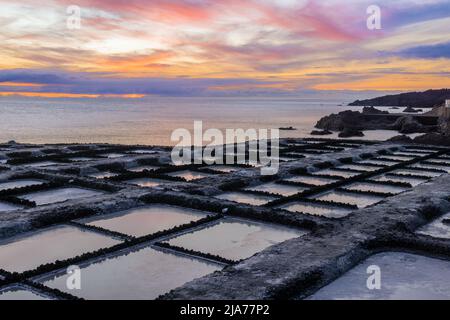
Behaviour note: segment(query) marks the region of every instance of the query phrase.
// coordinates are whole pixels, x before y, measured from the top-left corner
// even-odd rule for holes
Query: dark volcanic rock
[[[297,129],[291,126],[289,127],[280,127],[279,130],[284,131],[293,131],[297,130]]]
[[[393,130],[397,130],[401,133],[406,134],[422,132],[428,132],[428,129],[412,117],[414,116],[407,116],[397,119],[393,126]]]
[[[345,128],[355,128],[360,130],[363,129],[360,125],[364,120],[363,116],[360,112],[347,110],[337,114],[333,114],[326,116],[319,120],[317,124],[316,123],[316,128],[333,131],[341,131]]]
[[[450,146],[450,135],[441,134],[437,133],[429,133],[424,135],[416,137],[414,140],[415,143],[424,144],[436,145],[441,146]]]
[[[371,117],[372,114],[364,114],[360,112],[347,110],[336,114],[332,114],[321,119],[316,123],[316,128],[325,130],[336,131],[341,131],[347,128],[350,128],[361,131],[364,130],[388,130],[393,126],[394,122],[393,118],[385,117]],[[380,114],[374,114],[376,115],[382,115]]]
[[[439,122],[439,126],[435,125],[423,125],[422,116],[410,115],[399,116],[397,115],[392,115],[385,111],[382,111],[372,107],[363,108],[363,113],[349,110],[323,117],[316,123],[316,128],[328,131],[335,131],[342,132],[345,128],[347,131],[340,137],[357,136],[361,136],[361,131],[370,130],[396,130],[403,134],[438,132],[448,132],[450,135],[450,122],[447,117],[441,116],[442,121]],[[435,113],[439,112],[445,116],[445,110],[438,111],[434,110]]]
[[[414,140],[405,135],[399,135],[394,137],[393,137],[387,140],[387,141],[397,143],[412,143],[413,141]]]
[[[328,130],[314,130],[309,134],[318,136],[331,135],[332,133],[332,132]]]
[[[419,113],[423,111],[424,110],[418,109],[416,109],[412,107],[408,107],[402,112],[407,113]]]
[[[339,133],[339,137],[341,138],[356,137],[363,137],[364,135],[365,134],[361,131],[354,128],[348,127],[349,128],[344,128],[344,130],[341,130],[343,131]]]
[[[389,112],[387,111],[383,111],[378,109],[374,107],[364,107],[362,111],[363,114],[389,114]]]

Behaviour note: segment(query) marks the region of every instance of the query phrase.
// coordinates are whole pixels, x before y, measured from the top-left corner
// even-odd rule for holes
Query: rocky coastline
[[[450,146],[450,112],[445,104],[441,104],[424,113],[418,114],[420,111],[412,107],[405,110],[408,114],[396,113],[390,113],[371,106],[363,108],[361,112],[357,111],[348,110],[326,116],[319,120],[316,125],[312,135],[326,135],[335,132],[339,132],[339,137],[345,138],[350,137],[360,137],[364,136],[364,131],[371,130],[394,130],[399,132],[399,136],[393,139],[420,143],[424,144],[441,145]],[[402,135],[415,134],[420,133],[424,134],[411,139]]]

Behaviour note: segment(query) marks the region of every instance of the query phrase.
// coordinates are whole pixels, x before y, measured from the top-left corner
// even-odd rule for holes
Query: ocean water
[[[87,99],[35,99],[16,97],[2,97],[0,101],[0,143],[12,140],[23,143],[105,143],[155,145],[173,145],[178,142],[171,141],[171,133],[178,128],[185,128],[192,132],[194,120],[203,121],[204,130],[210,128],[224,129],[275,128],[293,126],[296,131],[281,131],[281,137],[307,137],[318,120],[325,115],[349,109],[345,104],[353,99],[345,101],[334,98],[296,98],[264,97],[254,98],[244,97],[234,98],[200,97],[149,97],[142,99],[113,99],[109,98]],[[397,135],[397,132],[383,131],[366,131],[366,139],[382,140]]]

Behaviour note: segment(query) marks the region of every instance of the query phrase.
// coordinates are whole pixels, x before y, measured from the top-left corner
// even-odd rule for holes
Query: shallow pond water
[[[230,201],[257,206],[264,205],[276,199],[275,197],[265,196],[235,192],[225,192],[227,193],[220,194],[215,196],[215,198]]]
[[[16,205],[0,201],[0,212],[5,212],[12,211],[24,208],[21,206]]]
[[[349,193],[338,191],[330,191],[321,195],[315,196],[314,195],[313,199],[325,201],[329,201],[348,204],[355,205],[359,208],[363,208],[374,204],[380,202],[385,198],[380,197],[365,195],[360,195]]]
[[[124,181],[126,183],[136,185],[142,187],[155,187],[164,184],[169,183],[170,181],[158,179],[150,178],[139,178],[135,179]]]
[[[450,262],[446,261],[413,254],[398,252],[386,252],[371,256],[366,260],[352,269],[330,284],[324,287],[307,299],[314,300],[327,300],[331,299],[340,300],[407,300],[450,299],[450,282],[445,280],[450,278]],[[378,266],[381,270],[381,290],[372,290],[368,289],[366,283],[369,276],[367,272],[369,266]]]
[[[189,170],[183,170],[185,171],[180,171],[167,174],[170,176],[182,178],[186,180],[187,181],[192,181],[197,180],[208,177],[213,176],[210,174],[199,172],[197,172]]]
[[[0,301],[9,301],[7,300],[15,301],[20,300],[18,301],[41,300],[50,300],[49,298],[35,292],[27,289],[20,286],[10,286],[1,290],[0,291]]]
[[[167,241],[169,244],[206,253],[217,255],[228,259],[235,260],[246,259],[272,245],[283,242],[287,240],[305,235],[307,231],[269,224],[260,223],[238,219],[227,218],[220,221],[203,229],[176,237]]]
[[[339,168],[344,169],[355,170],[371,172],[374,171],[381,169],[379,167],[362,164],[345,164],[347,165],[343,165],[339,166]]]
[[[415,157],[405,156],[387,155],[383,155],[379,157],[390,160],[398,161],[400,162],[407,161],[415,159]]]
[[[154,150],[140,149],[135,150],[131,151],[131,153],[138,154],[154,154],[158,152]]]
[[[118,174],[116,173],[111,172],[107,171],[108,172],[100,172],[91,174],[88,176],[94,178],[99,179],[104,179],[118,176]]]
[[[430,154],[437,151],[438,150],[432,150],[417,148],[408,148],[404,151],[407,152],[413,152],[426,154]]]
[[[141,166],[133,167],[126,170],[133,172],[144,172],[145,170],[150,171],[154,171],[159,169],[161,167],[149,165],[145,165]]]
[[[406,177],[390,176],[382,175],[370,179],[381,182],[390,182],[388,181],[395,182],[408,183],[412,185],[414,187],[426,182],[427,182],[427,179],[421,179]]]
[[[317,171],[311,174],[316,175],[328,175],[341,177],[346,178],[350,178],[361,174],[362,173],[352,172],[348,172],[331,169],[327,169],[323,170]]]
[[[379,162],[386,165],[390,165],[390,166],[398,164],[403,162],[403,161],[388,159],[385,158],[388,156],[380,156],[370,159],[366,160],[369,161],[374,161]]]
[[[305,176],[297,176],[290,178],[286,179],[286,181],[294,182],[298,182],[312,185],[317,186],[322,186],[330,184],[338,181],[339,180],[319,177]]]
[[[57,162],[51,161],[40,161],[42,162],[38,162],[30,163],[23,166],[27,167],[38,168],[44,167],[48,167],[57,165],[62,164]]]
[[[400,169],[398,170],[392,171],[392,173],[404,175],[411,175],[422,176],[426,178],[432,178],[441,176],[443,173],[436,172],[423,170],[412,170],[404,169]]]
[[[79,222],[89,225],[95,226],[129,235],[138,237],[173,228],[190,222],[199,220],[212,213],[199,211],[192,209],[160,204],[155,204],[150,206],[132,209],[106,215],[96,216],[90,218],[79,220]]]
[[[350,190],[367,191],[398,194],[405,191],[410,190],[407,188],[389,185],[382,185],[365,182],[359,182],[343,187]]]
[[[75,162],[87,162],[91,161],[98,160],[98,159],[86,157],[75,157],[73,158],[69,158],[68,160]]]
[[[430,159],[426,161],[429,162],[430,162],[438,164],[450,166],[450,160],[446,159],[434,158],[435,159]]]
[[[21,272],[34,269],[40,265],[53,262],[57,260],[62,260],[74,257],[84,253],[91,252],[103,248],[112,246],[119,243],[119,241],[103,235],[87,231],[82,230],[78,228],[69,226],[56,226],[33,232],[26,233],[18,236],[0,241],[0,269],[12,272]]]
[[[188,257],[165,252],[148,247],[144,247],[138,250],[122,252],[118,255],[96,261],[81,267],[81,289],[75,292],[68,290],[66,285],[67,277],[65,273],[40,279],[40,281],[47,286],[61,290],[88,300],[144,300],[155,299],[159,296],[188,282],[219,270],[222,266]]]
[[[401,151],[397,152],[394,152],[393,155],[400,156],[418,157],[422,157],[430,154],[432,153],[421,153],[406,151]]]
[[[313,204],[304,202],[293,202],[279,207],[280,209],[284,209],[293,212],[298,213],[302,213],[314,215],[322,216],[330,218],[341,218],[346,216],[353,210],[342,208],[336,207],[317,204]]]
[[[104,192],[74,187],[68,187],[64,188],[52,189],[50,190],[31,193],[19,196],[19,198],[25,199],[30,201],[34,201],[38,205],[43,205],[64,202],[68,200],[74,200],[83,198],[87,198],[95,196],[103,195]]]
[[[245,190],[257,191],[266,192],[278,195],[285,196],[291,196],[298,193],[299,193],[309,189],[307,188],[301,187],[288,185],[278,184],[274,182],[270,183],[268,183],[253,187],[246,188]]]
[[[235,172],[239,170],[239,168],[231,166],[221,165],[213,165],[209,166],[203,167],[204,168],[212,170],[217,172],[224,173],[230,173]]]
[[[425,169],[423,170],[431,169],[435,169],[442,170],[448,173],[450,173],[450,166],[444,166],[436,164],[424,164],[418,163],[413,165],[410,167]]]
[[[450,213],[448,213],[438,218],[424,226],[418,229],[417,233],[427,235],[438,238],[449,239],[450,239]]]
[[[358,162],[359,164],[366,165],[374,165],[391,166],[397,164],[394,162],[389,161],[377,160],[373,159],[375,160],[363,160]]]
[[[279,162],[289,162],[297,160],[295,159],[297,158],[287,157],[278,157]]]
[[[109,153],[105,154],[101,154],[100,156],[103,157],[110,159],[114,159],[124,157],[125,155],[126,154],[116,153]]]
[[[8,181],[0,183],[0,191],[17,188],[21,188],[31,186],[37,185],[41,185],[45,183],[45,181],[33,179],[22,179],[20,180],[16,180]]]

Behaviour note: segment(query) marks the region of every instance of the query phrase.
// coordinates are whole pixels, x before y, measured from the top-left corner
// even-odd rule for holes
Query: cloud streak
[[[66,27],[66,8],[74,2],[70,0],[42,0],[38,6],[31,0],[8,1],[1,0],[0,20],[2,48],[0,52],[0,82],[39,83],[43,86],[24,87],[31,92],[38,90],[80,94],[158,94],[171,95],[208,94],[215,90],[237,92],[239,86],[247,90],[282,92],[307,89],[335,88],[360,89],[350,78],[361,79],[374,90],[383,86],[382,81],[394,82],[401,88],[408,89],[412,82],[393,70],[408,70],[424,88],[432,86],[430,73],[450,72],[448,24],[445,19],[450,17],[450,2],[446,0],[420,0],[377,1],[382,10],[382,30],[369,31],[366,26],[367,8],[374,1],[302,0],[108,0],[79,0],[75,3],[81,7],[81,30],[71,30]],[[17,86],[1,86],[0,90],[17,90]]]

